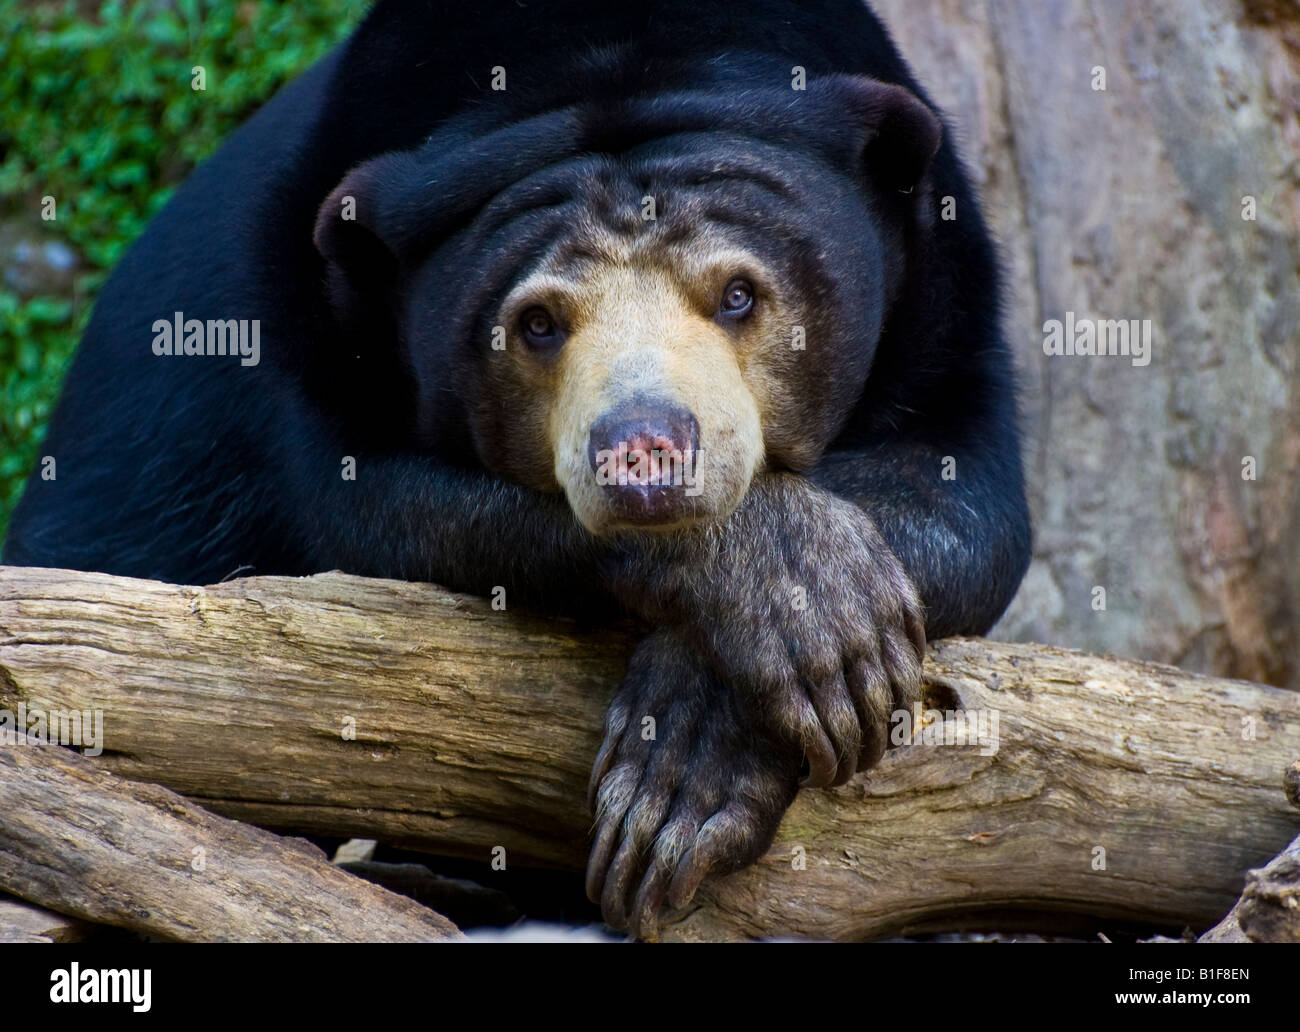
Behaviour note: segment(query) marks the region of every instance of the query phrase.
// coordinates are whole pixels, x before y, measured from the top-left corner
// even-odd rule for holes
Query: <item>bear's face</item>
[[[489,467],[534,489],[564,491],[577,517],[594,534],[629,528],[664,530],[727,516],[741,499],[755,471],[765,466],[803,470],[814,463],[862,388],[884,305],[883,253],[860,194],[804,159],[750,142],[712,137],[585,166],[575,177],[556,236],[539,258],[521,266],[489,318],[505,347],[480,351],[464,389],[484,401],[469,412],[477,447]],[[828,210],[858,220],[855,247],[828,246]]]
[[[864,79],[830,85],[791,122],[788,98],[776,94],[738,126],[712,102],[661,98],[638,133],[620,126],[620,147],[603,154],[583,113],[556,112],[504,128],[431,170],[423,152],[385,156],[355,170],[323,206],[316,241],[352,284],[387,283],[406,364],[416,381],[416,423],[431,445],[451,418],[460,422],[480,461],[499,475],[539,491],[563,490],[577,518],[596,535],[627,529],[668,530],[728,516],[760,468],[808,470],[841,428],[863,388],[884,319],[905,271],[902,206],[892,178],[901,165],[914,187],[938,144],[938,122],[911,94]],[[335,203],[348,195],[356,199],[358,219],[382,246],[332,217]],[[885,147],[885,186],[866,160],[872,142]]]
[[[579,520],[596,534],[624,526],[669,528],[690,520],[726,515],[735,506],[764,456],[762,418],[754,387],[761,386],[752,360],[761,340],[789,315],[769,296],[760,314],[754,294],[771,278],[751,271],[759,268],[753,256],[710,241],[674,248],[637,247],[635,239],[610,237],[602,250],[585,259],[556,253],[524,277],[502,305],[499,325],[507,328],[511,347],[496,359],[488,377],[509,396],[537,399],[521,408],[537,421],[502,423],[487,418],[475,429],[489,463],[516,479],[541,489],[562,488]],[[546,442],[536,466],[515,467],[520,438]]]

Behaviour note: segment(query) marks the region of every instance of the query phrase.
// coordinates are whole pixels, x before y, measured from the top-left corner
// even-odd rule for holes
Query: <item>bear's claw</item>
[[[694,656],[678,631],[664,628],[648,636],[631,660],[628,673],[606,721],[606,736],[593,771],[592,793],[596,818],[595,839],[587,871],[587,896],[600,903],[607,923],[640,938],[657,937],[659,913],[666,901],[675,908],[688,905],[706,874],[736,870],[765,853],[797,788],[800,754],[778,738],[754,732],[754,722],[724,685]]]

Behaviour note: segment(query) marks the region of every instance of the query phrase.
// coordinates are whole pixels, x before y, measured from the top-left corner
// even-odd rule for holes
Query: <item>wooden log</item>
[[[378,839],[392,844],[488,860],[493,847],[504,847],[509,863],[582,866],[591,819],[582,800],[604,713],[634,639],[625,629],[589,632],[424,585],[327,575],[303,579],[253,578],[200,589],[63,571],[0,568],[0,708],[102,711],[104,753],[95,762],[126,777],[160,782],[222,814],[281,830]],[[1280,689],[1189,674],[1173,668],[1042,647],[956,639],[935,644],[926,665],[928,701],[939,710],[997,718],[998,746],[921,744],[892,751],[878,768],[837,790],[801,792],[768,855],[752,869],[706,883],[692,908],[664,924],[663,938],[718,939],[779,935],[855,939],[975,923],[981,914],[1077,913],[1167,926],[1207,928],[1233,904],[1244,871],[1267,861],[1295,836],[1300,822],[1277,790],[1278,776],[1300,745],[1300,696]]]
[[[0,943],[29,943],[80,942],[86,938],[90,928],[85,922],[13,899],[0,898]]]
[[[1245,888],[1241,897],[1220,923],[1199,938],[1198,942],[1300,942],[1300,836],[1276,857],[1261,869],[1247,872]],[[1292,806],[1300,808],[1300,760],[1296,760],[1288,768],[1283,779],[1283,787],[1287,800]]]
[[[1236,908],[1238,924],[1251,942],[1279,942],[1300,943],[1300,837],[1261,869],[1248,872],[1244,891]]]
[[[0,748],[0,883],[10,892],[86,920],[123,927],[167,939],[187,941],[433,941],[459,937],[455,926],[434,912],[333,866],[318,848],[300,839],[283,839],[261,829],[216,816],[164,788],[120,779],[70,750],[18,741]]]
[[[1221,922],[1200,937],[1197,942],[1300,942],[1300,836],[1262,868],[1247,872],[1241,897]]]

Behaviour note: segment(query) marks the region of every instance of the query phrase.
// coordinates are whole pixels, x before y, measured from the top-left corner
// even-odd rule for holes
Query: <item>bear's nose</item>
[[[674,522],[689,510],[695,491],[698,454],[698,424],[692,413],[680,407],[661,403],[635,402],[606,413],[593,424],[589,438],[588,456],[594,474],[616,516],[624,521],[639,524]]]

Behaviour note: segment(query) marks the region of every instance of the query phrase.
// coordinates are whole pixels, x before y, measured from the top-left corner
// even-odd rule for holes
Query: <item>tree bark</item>
[[[953,137],[977,181],[1009,271],[1006,330],[1022,375],[1035,559],[1021,588],[996,636],[1142,656],[1193,670],[1300,687],[1300,319],[1300,3],[1288,0],[869,0],[950,122]],[[1137,366],[1124,357],[1045,356],[1043,323],[1072,311],[1082,320],[1150,320],[1153,340],[1149,365]],[[1094,587],[1108,591],[1105,611],[1092,609]]]
[[[1296,837],[1286,849],[1261,869],[1247,872],[1245,888],[1240,899],[1220,923],[1200,937],[1199,942],[1300,942],[1300,837]],[[1288,768],[1284,776],[1284,792],[1292,806],[1300,808],[1300,760],[1296,760]]]
[[[503,847],[508,863],[582,866],[588,845],[585,785],[607,705],[634,639],[626,628],[584,632],[567,622],[492,610],[488,604],[431,586],[330,574],[304,579],[256,578],[199,588],[51,570],[0,568],[0,710],[103,712],[103,754],[92,762],[125,778],[159,782],[221,814],[277,830],[364,838],[482,860],[488,885],[493,848]],[[926,667],[928,705],[952,715],[840,790],[801,792],[767,857],[750,870],[705,883],[693,908],[664,923],[663,938],[720,939],[783,935],[856,940],[972,923],[978,914],[1080,913],[1174,927],[1208,928],[1234,903],[1244,870],[1264,864],[1294,837],[1300,823],[1281,790],[1282,773],[1300,745],[1300,694],[1186,673],[1173,668],[1048,648],[958,638],[933,645]],[[924,744],[936,727],[954,731],[959,713],[997,719],[998,746]],[[51,861],[77,865],[79,856],[50,841]],[[0,879],[0,887],[61,910],[57,904]],[[0,824],[11,826],[14,810],[5,804]]]
[[[1247,871],[1244,890],[1239,900],[1223,920],[1199,938],[1198,942],[1300,942],[1300,836],[1261,869]]]
[[[34,943],[79,942],[85,939],[90,926],[74,918],[14,900],[0,898],[0,943]]]
[[[185,941],[329,942],[434,941],[459,937],[454,925],[432,911],[331,865],[320,850],[303,840],[281,838],[258,828],[215,816],[166,789],[120,779],[67,749],[19,742],[0,748],[0,884],[12,893],[88,921],[118,926],[166,939]]]

